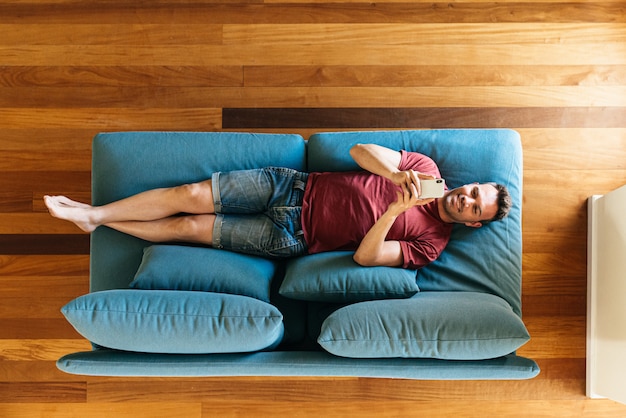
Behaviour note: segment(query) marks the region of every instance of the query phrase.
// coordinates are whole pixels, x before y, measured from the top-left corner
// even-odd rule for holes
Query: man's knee
[[[207,244],[212,244],[213,228],[215,220],[215,215],[189,215],[177,218],[174,226],[176,235],[178,241]]]
[[[212,183],[210,179],[202,182],[187,184],[176,187],[178,201],[187,202],[189,213],[213,213],[213,198]]]

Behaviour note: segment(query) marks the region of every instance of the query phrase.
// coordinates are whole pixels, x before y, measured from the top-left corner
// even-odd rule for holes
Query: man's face
[[[467,185],[448,191],[442,199],[443,210],[445,217],[444,221],[450,222],[463,223],[469,226],[477,227],[481,226],[481,221],[490,220],[494,218],[498,210],[498,191],[492,184],[480,184],[476,183]]]

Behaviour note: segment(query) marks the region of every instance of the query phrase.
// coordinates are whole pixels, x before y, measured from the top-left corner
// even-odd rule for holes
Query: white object
[[[442,179],[434,179],[430,180],[426,179],[424,180],[420,179],[421,192],[419,196],[420,199],[439,198],[443,196],[444,194],[445,181]]]
[[[593,398],[608,398],[626,404],[626,185],[603,196],[591,196],[588,201],[588,249],[587,338],[587,396]]]

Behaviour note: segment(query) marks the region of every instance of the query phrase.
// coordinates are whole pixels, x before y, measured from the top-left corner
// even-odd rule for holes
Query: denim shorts
[[[213,234],[213,247],[238,252],[272,258],[284,258],[307,254],[307,247],[301,225],[301,207],[308,174],[287,168],[270,168],[213,173],[212,180],[216,218]]]

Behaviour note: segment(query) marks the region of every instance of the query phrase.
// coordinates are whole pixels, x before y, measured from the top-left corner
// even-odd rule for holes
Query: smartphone
[[[422,199],[438,198],[443,197],[444,193],[445,185],[445,179],[440,179],[424,180],[420,179],[421,191],[419,198]]]

